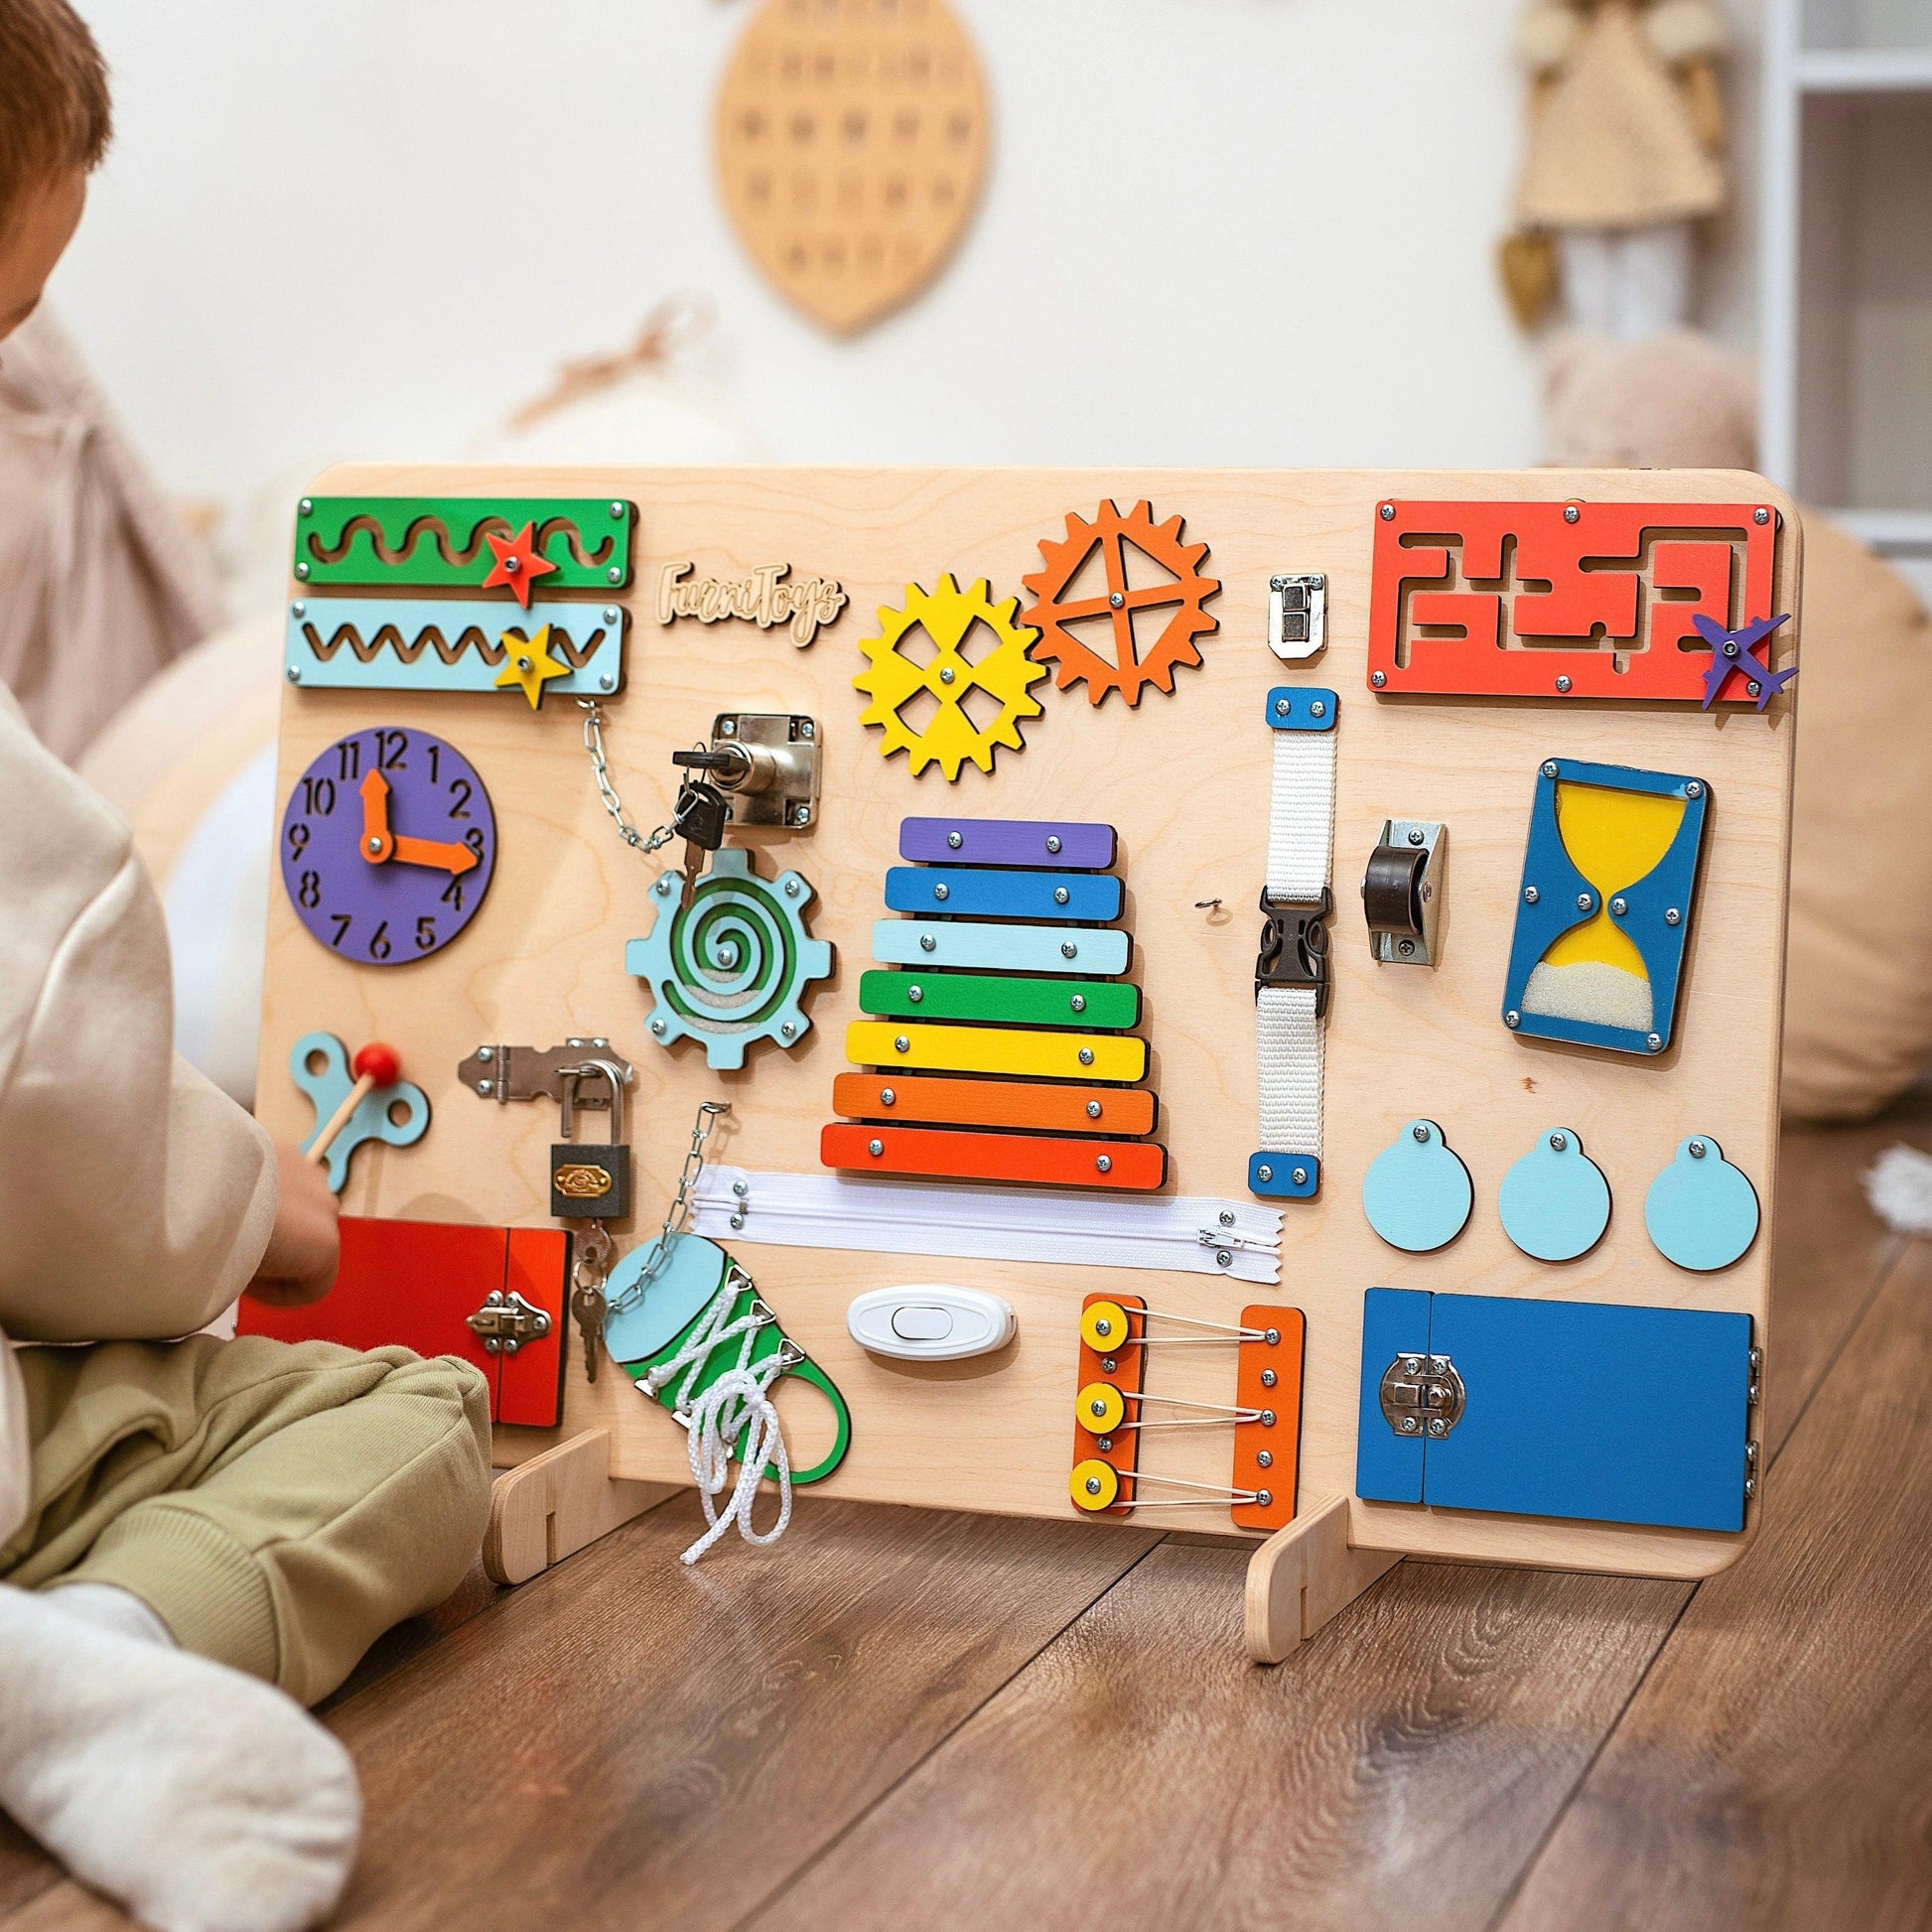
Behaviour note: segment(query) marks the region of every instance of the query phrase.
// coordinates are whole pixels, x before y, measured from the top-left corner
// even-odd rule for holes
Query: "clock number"
[[[369,941],[368,952],[370,957],[379,961],[388,960],[392,950],[391,943],[387,936],[387,921],[380,921]]]
[[[455,910],[460,913],[463,908],[463,881],[457,877],[452,877],[448,882],[441,896],[442,902],[453,904]]]
[[[338,760],[338,777],[345,782],[360,776],[360,751],[359,740],[350,738],[339,742],[336,748]]]
[[[332,944],[339,950],[352,923],[352,915],[332,913],[328,915],[337,928]]]
[[[291,863],[298,859],[310,841],[310,830],[306,821],[299,820],[289,826],[287,835],[290,847],[289,856]]]
[[[437,941],[433,916],[423,915],[417,919],[415,943],[419,951],[431,951],[436,947]]]
[[[320,884],[319,875],[314,869],[302,872],[299,883],[298,897],[299,903],[305,907],[312,909],[319,905],[320,896]]]
[[[432,784],[440,782],[440,746],[432,742],[429,748],[430,771]]]
[[[471,815],[467,808],[469,800],[473,794],[473,787],[468,780],[461,778],[452,780],[451,793],[456,802],[452,804],[448,816],[452,819],[468,819]]]
[[[327,777],[304,776],[301,781],[304,795],[303,811],[307,815],[332,816],[336,803],[336,781]]]
[[[464,834],[463,841],[481,862],[483,856],[483,838],[481,828],[473,826]]]
[[[377,764],[384,769],[407,769],[405,753],[408,742],[407,734],[400,730],[378,728],[374,733],[377,749]]]

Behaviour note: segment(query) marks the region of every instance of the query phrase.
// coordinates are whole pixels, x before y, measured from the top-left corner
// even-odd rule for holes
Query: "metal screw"
[[[1422,1363],[1419,1357],[1407,1357],[1404,1363],[1405,1373],[1412,1375],[1420,1374],[1422,1367]]]
[[[1273,1462],[1272,1451],[1264,1449],[1257,1452],[1257,1462],[1260,1467],[1271,1467]]]
[[[655,1035],[662,1036],[666,1031],[666,1022],[661,1018],[654,1018],[650,1023],[650,1030]]]
[[[1412,1135],[1415,1141],[1426,1144],[1430,1138],[1429,1130],[1426,1124],[1418,1123],[1412,1129]]]
[[[910,1003],[917,1004],[921,1002],[923,997],[923,988],[915,984],[908,988],[907,996]]]
[[[1415,943],[1411,940],[1405,938],[1398,942],[1398,953],[1405,958],[1412,957],[1416,951]]]
[[[1097,1171],[1103,1173],[1110,1173],[1112,1166],[1112,1162],[1110,1156],[1102,1155],[1097,1158],[1095,1163]]]
[[[1308,1177],[1308,1171],[1302,1167],[1297,1167],[1291,1171],[1291,1180],[1297,1186],[1306,1184]]]
[[[1112,1450],[1113,1441],[1110,1436],[1096,1438],[1098,1448],[1104,1451]]]
[[[1394,504],[1390,502],[1385,502],[1379,506],[1379,513],[1383,521],[1393,520],[1396,513]]]
[[[292,683],[300,683],[301,673],[299,667],[289,666],[286,671],[287,680]]]
[[[1256,1171],[1257,1178],[1264,1183],[1273,1180],[1273,1171],[1271,1166],[1267,1164],[1260,1164]]]
[[[1123,593],[1115,592],[1110,595],[1109,601],[1112,608],[1119,609],[1124,606],[1125,599]]]
[[[1096,1119],[1100,1118],[1102,1113],[1102,1104],[1096,1100],[1090,1100],[1086,1105],[1086,1112],[1089,1118]]]
[[[1431,1419],[1429,1426],[1429,1433],[1435,1437],[1441,1437],[1447,1434],[1447,1424],[1442,1418]]]
[[[313,513],[313,499],[305,496],[300,500],[299,507],[300,512],[304,517]]]
[[[749,1194],[749,1182],[740,1178],[732,1183],[731,1192],[742,1199]]]
[[[1694,1139],[1689,1142],[1688,1151],[1693,1159],[1704,1159],[1707,1152],[1707,1145],[1702,1139]]]
[[[1568,1139],[1563,1133],[1552,1133],[1549,1137],[1549,1144],[1552,1150],[1560,1154],[1568,1150]]]
[[[1760,525],[1768,523],[1770,519],[1770,512],[1768,508],[1760,506],[1754,509],[1753,516],[1754,522]]]
[[[1217,1265],[1225,1269],[1232,1266],[1232,1255],[1228,1250],[1222,1249],[1217,1251],[1215,1257]]]
[[[1386,674],[1379,669],[1371,673],[1370,681],[1372,686],[1378,689],[1383,688],[1387,681]]]
[[[1272,1506],[1273,1497],[1271,1491],[1265,1487],[1256,1491],[1256,1505],[1264,1508]]]
[[[1555,778],[1558,774],[1558,763],[1553,759],[1544,762],[1541,766],[1541,775],[1548,778]]]
[[[1270,578],[1270,587],[1272,591],[1280,592],[1288,588],[1287,578],[1279,576],[1275,576]]]
[[[813,815],[810,806],[801,806],[796,809],[795,816],[795,823],[799,826],[804,826],[810,823]]]
[[[936,900],[943,901],[949,898],[949,888],[944,882],[934,886],[934,897]]]
[[[719,737],[729,738],[737,736],[737,719],[732,717],[719,718],[716,732]]]
[[[1664,913],[1666,924],[1674,926],[1681,922],[1681,912],[1679,908],[1669,906]]]
[[[1070,960],[1077,956],[1077,946],[1071,941],[1061,943],[1060,950],[1063,957]]]
[[[1401,1424],[1402,1433],[1409,1434],[1419,1433],[1420,1425],[1415,1417],[1404,1417]]]
[[[1265,1368],[1261,1374],[1261,1382],[1264,1387],[1272,1387],[1276,1385],[1277,1379],[1276,1371],[1271,1368]]]
[[[477,1090],[482,1097],[488,1097],[494,1092],[494,1082],[486,1079],[479,1081]]]
[[[617,624],[621,620],[621,613],[620,607],[614,606],[604,607],[603,614],[603,620],[608,624]]]
[[[310,566],[306,561],[295,565],[295,575],[302,580],[307,580],[311,573]]]
[[[1280,1332],[1278,1328],[1270,1327],[1264,1331],[1264,1340],[1271,1346],[1279,1345],[1280,1339]]]
[[[380,853],[383,845],[380,836],[371,836],[365,842],[367,850],[373,854]]]
[[[1753,698],[1760,696],[1761,686],[1758,680],[1747,680],[1746,689],[1748,695]]]
[[[1661,1035],[1655,1033],[1651,1033],[1645,1037],[1648,1050],[1655,1052],[1661,1050],[1663,1043]]]
[[[881,1103],[885,1106],[890,1107],[896,1105],[896,1090],[890,1087],[882,1088],[880,1096]]]
[[[1317,719],[1325,717],[1326,713],[1325,701],[1317,699],[1311,702],[1311,715]]]
[[[1045,841],[1045,848],[1049,854],[1058,854],[1062,848],[1062,842],[1058,835],[1049,834]]]
[[[931,953],[936,948],[936,938],[931,934],[922,934],[919,943],[921,950]]]
[[[1561,694],[1568,694],[1572,688],[1572,679],[1567,675],[1559,675],[1556,680],[1556,689]]]
[[[799,735],[801,739],[810,740],[815,736],[815,722],[807,718],[799,721]]]
[[[1102,1485],[1099,1478],[1094,1476],[1090,1476],[1085,1479],[1084,1487],[1089,1495],[1099,1495]]]
[[[943,684],[950,684],[955,681],[956,674],[952,666],[943,666],[939,672],[940,680]]]
[[[1290,700],[1286,698],[1277,699],[1274,709],[1277,716],[1285,717],[1289,716],[1292,708]]]
[[[612,566],[607,572],[607,580],[614,584],[621,584],[623,572],[620,566]]]
[[[903,1053],[909,1050],[909,1037],[903,1035],[899,1035],[895,1037],[894,1045],[897,1051]]]
[[[483,1062],[487,1062],[493,1059],[493,1049],[488,1045],[479,1047],[477,1057]]]
[[[292,615],[299,619],[306,615],[306,601],[296,601],[291,605]]]
[[[1506,1026],[1512,1030],[1520,1028],[1520,1014],[1514,1010],[1505,1011],[1504,1017]]]
[[[621,519],[625,512],[625,505],[621,500],[612,499],[609,508],[609,513],[615,519]]]
[[[1094,1057],[1093,1049],[1089,1047],[1080,1047],[1078,1055],[1080,1063],[1084,1066],[1092,1066]]]
[[[1613,915],[1621,917],[1627,912],[1627,901],[1623,897],[1619,896],[1611,899],[1610,909]]]
[[[1569,504],[1565,506],[1564,514],[1566,522],[1574,524],[1580,520],[1581,511],[1579,506],[1575,504]]]
[[[600,687],[607,691],[614,690],[616,680],[614,675],[607,673],[600,678]]]
[[[735,1230],[742,1230],[746,1223],[746,1215],[742,1212],[735,1212],[730,1216],[729,1225]]]
[[[868,1153],[875,1158],[883,1156],[884,1150],[884,1143],[878,1139],[873,1139],[868,1142]]]
[[[1086,1003],[1083,995],[1076,994],[1070,997],[1070,1009],[1077,1014],[1085,1011]]]
[[[953,849],[959,849],[963,843],[963,835],[957,830],[947,833],[947,845]]]
[[[1235,1216],[1232,1210],[1223,1209],[1219,1212],[1218,1217],[1219,1224],[1224,1227],[1233,1227],[1235,1220]]]
[[[779,1030],[782,1037],[787,1039],[792,1038],[796,1031],[794,1023],[787,1021],[782,1023]]]
[[[1421,829],[1412,829],[1407,835],[1407,840],[1410,845],[1419,847],[1425,844],[1425,835]]]
[[[787,878],[784,883],[783,888],[785,896],[795,897],[801,890],[799,882],[793,878]]]
[[[1704,787],[1701,781],[1693,779],[1686,783],[1686,795],[1693,799],[1701,797],[1704,791]]]
[[[1539,902],[1540,898],[1540,891],[1536,886],[1532,885],[1525,888],[1524,897],[1526,902],[1532,904]]]
[[[1591,895],[1587,892],[1577,895],[1577,906],[1580,911],[1588,911],[1591,907],[1593,902]]]

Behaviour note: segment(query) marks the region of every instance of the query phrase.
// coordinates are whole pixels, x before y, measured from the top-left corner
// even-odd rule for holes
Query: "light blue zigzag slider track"
[[[304,598],[289,605],[285,644],[285,678],[298,688],[483,693],[502,699],[507,692],[494,681],[506,658],[504,635],[526,643],[548,624],[550,656],[572,667],[546,684],[548,690],[583,697],[609,696],[623,688],[626,610],[619,604],[536,602],[526,611],[507,601]],[[520,698],[521,692],[510,686],[506,696]]]
[[[765,1037],[788,1049],[800,1041],[812,1024],[800,1005],[808,986],[832,974],[833,947],[808,935],[803,916],[815,890],[794,870],[768,882],[759,877],[744,849],[724,848],[696,884],[689,907],[679,906],[681,874],[666,871],[649,891],[656,917],[649,935],[626,943],[625,969],[650,984],[656,1003],[647,1030],[666,1048],[686,1036],[702,1041],[708,1063],[714,1069],[741,1068],[752,1042]]]

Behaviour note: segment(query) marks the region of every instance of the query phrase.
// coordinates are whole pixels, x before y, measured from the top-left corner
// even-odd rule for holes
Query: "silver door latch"
[[[1426,1436],[1439,1440],[1449,1435],[1461,1417],[1465,1403],[1465,1386],[1448,1355],[1403,1354],[1396,1357],[1385,1371],[1379,1385],[1380,1407],[1385,1418],[1398,1436]]]
[[[1313,657],[1325,649],[1325,574],[1282,574],[1270,578],[1268,640],[1270,649],[1283,661],[1296,662]]]
[[[514,1355],[525,1342],[547,1336],[552,1326],[549,1313],[529,1303],[520,1293],[491,1291],[480,1309],[465,1318],[467,1325],[481,1337],[485,1353]]]

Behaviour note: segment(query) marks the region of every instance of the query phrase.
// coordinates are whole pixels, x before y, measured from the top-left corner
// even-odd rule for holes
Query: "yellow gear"
[[[1029,688],[1047,674],[1046,666],[1031,662],[1027,652],[1040,633],[1016,621],[1017,596],[995,606],[985,578],[963,591],[948,573],[929,594],[916,584],[907,584],[903,609],[879,608],[880,634],[859,642],[870,667],[852,681],[871,700],[860,721],[883,730],[882,756],[906,751],[914,776],[935,759],[952,782],[967,759],[990,774],[997,746],[1024,749],[1018,721],[1038,716],[1043,709]],[[984,729],[976,726],[961,702],[975,689],[984,692],[1001,707]],[[902,652],[900,645],[915,628],[923,630],[937,649],[929,662],[920,665]],[[922,729],[915,729],[900,713],[924,691],[937,705]],[[997,642],[973,660],[960,648],[977,623],[985,625]]]

